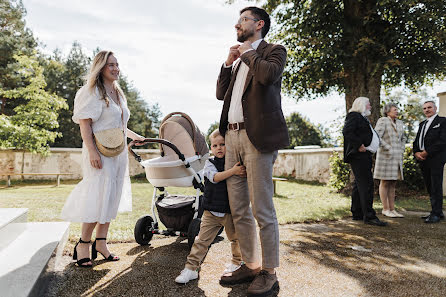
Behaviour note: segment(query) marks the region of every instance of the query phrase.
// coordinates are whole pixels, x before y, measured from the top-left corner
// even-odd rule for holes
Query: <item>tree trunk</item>
[[[380,94],[383,71],[382,62],[378,53],[374,52],[374,48],[367,45],[370,40],[374,40],[377,34],[381,34],[382,28],[374,26],[365,20],[376,14],[377,9],[376,0],[365,0],[361,1],[353,0],[344,0],[344,13],[345,21],[344,28],[345,32],[344,37],[344,42],[346,46],[346,53],[344,65],[345,79],[345,90],[346,112],[350,109],[354,100],[358,97],[365,97],[369,98],[372,109],[372,113],[369,118],[372,124],[375,124],[380,115]]]
[[[346,113],[350,109],[354,101],[358,97],[365,97],[369,98],[372,109],[369,118],[370,122],[374,125],[380,117],[380,96],[382,77],[382,70],[371,74],[367,69],[364,71],[359,71],[346,74],[346,90],[345,95],[346,109]],[[379,67],[377,64],[373,66]]]

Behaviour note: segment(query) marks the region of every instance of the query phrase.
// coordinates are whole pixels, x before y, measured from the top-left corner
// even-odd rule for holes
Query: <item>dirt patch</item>
[[[313,224],[302,224],[284,225],[280,227],[281,249],[281,266],[278,270],[280,285],[280,296],[442,296],[446,290],[446,221],[431,225],[423,223],[417,213],[405,212],[406,217],[402,219],[384,219],[391,224],[387,227],[377,227],[366,225],[357,221],[346,220]],[[219,285],[219,278],[230,258],[230,243],[225,239],[213,244],[202,266],[199,279],[182,286],[175,284],[174,279],[183,268],[188,253],[187,242],[176,238],[155,237],[149,246],[140,246],[135,243],[116,243],[110,245],[110,249],[122,257],[120,262],[96,261],[93,269],[84,269],[76,267],[69,261],[72,245],[67,245],[65,259],[58,266],[46,272],[52,279],[45,295],[66,297],[73,296],[246,296],[247,284],[226,288]]]

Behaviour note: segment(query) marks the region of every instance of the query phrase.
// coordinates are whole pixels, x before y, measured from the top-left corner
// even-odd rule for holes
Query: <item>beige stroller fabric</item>
[[[164,145],[160,145],[161,157],[140,162],[145,168],[147,180],[155,187],[165,187],[169,186],[186,187],[192,186],[193,175],[190,170],[191,169],[203,178],[202,173],[205,162],[209,156],[209,150],[204,136],[188,115],[180,112],[175,112],[166,116],[161,123],[160,127],[159,138],[166,140],[174,144],[183,155],[191,167],[188,169],[172,149]]]
[[[204,156],[210,152],[204,136],[193,122],[191,118],[186,114],[181,112],[174,112],[167,115],[161,122],[159,134],[159,138],[167,140],[175,144],[180,151],[184,154],[186,158],[196,155]],[[160,145],[161,154],[170,155],[174,152],[169,148],[163,145]]]

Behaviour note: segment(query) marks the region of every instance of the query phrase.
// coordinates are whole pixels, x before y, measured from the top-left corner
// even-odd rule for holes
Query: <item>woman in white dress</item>
[[[67,221],[82,223],[81,237],[74,249],[73,258],[80,267],[90,267],[98,252],[102,254],[107,261],[116,261],[120,258],[111,254],[107,247],[106,240],[110,221],[116,217],[118,211],[131,211],[131,188],[128,167],[128,153],[126,149],[114,157],[106,157],[99,152],[95,144],[93,133],[114,128],[121,128],[126,136],[134,140],[141,140],[145,138],[137,134],[127,128],[127,124],[130,114],[125,97],[117,82],[120,72],[117,60],[111,51],[101,51],[95,56],[85,84],[77,93],[74,102],[73,121],[79,124],[83,142],[82,159],[83,179],[69,195],[62,211],[62,218]],[[92,259],[89,258],[89,251],[92,233],[96,227],[96,239],[92,246]]]

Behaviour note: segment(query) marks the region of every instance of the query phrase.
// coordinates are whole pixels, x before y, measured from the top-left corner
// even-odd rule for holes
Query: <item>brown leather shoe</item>
[[[261,270],[249,287],[247,291],[247,297],[257,297],[270,296],[276,290],[278,294],[279,287],[279,283],[276,274],[271,274],[264,270]]]
[[[249,268],[244,264],[242,264],[239,269],[238,269],[231,273],[231,275],[227,276],[223,275],[220,280],[220,284],[225,285],[239,284],[242,283],[247,282],[251,282],[256,276],[260,271],[260,268],[255,269],[251,269]]]

